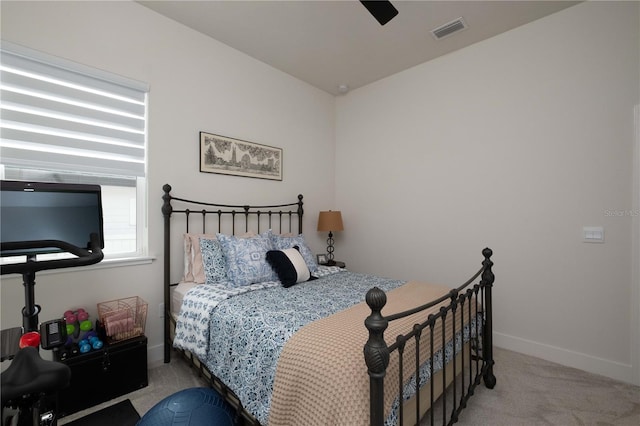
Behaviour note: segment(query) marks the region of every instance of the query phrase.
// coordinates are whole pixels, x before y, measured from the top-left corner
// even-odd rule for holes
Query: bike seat
[[[71,374],[71,370],[67,365],[53,361],[43,360],[35,347],[26,347],[19,350],[11,364],[5,371],[0,374],[0,382],[1,386],[0,391],[2,406],[8,402],[24,395],[53,392],[64,388],[69,385]]]

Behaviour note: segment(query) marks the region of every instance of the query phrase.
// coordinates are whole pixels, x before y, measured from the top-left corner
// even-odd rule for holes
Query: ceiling
[[[393,1],[399,15],[382,27],[359,1],[315,1],[311,0],[283,1],[256,0],[214,1],[163,0],[138,2],[155,11],[327,92],[337,95],[343,92],[339,88],[342,84],[354,89],[564,9],[580,2],[560,1]],[[467,28],[439,40],[434,38],[430,31],[461,17],[466,21]]]

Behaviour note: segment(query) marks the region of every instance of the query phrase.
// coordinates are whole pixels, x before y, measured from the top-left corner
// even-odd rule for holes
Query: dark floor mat
[[[135,426],[140,417],[129,399],[123,401],[87,415],[66,425],[70,426]]]

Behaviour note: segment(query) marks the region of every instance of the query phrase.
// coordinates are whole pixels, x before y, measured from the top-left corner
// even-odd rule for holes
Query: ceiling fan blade
[[[381,25],[384,25],[397,15],[398,13],[397,9],[392,5],[390,1],[383,0],[365,1],[362,0],[360,1],[367,9],[376,19]]]

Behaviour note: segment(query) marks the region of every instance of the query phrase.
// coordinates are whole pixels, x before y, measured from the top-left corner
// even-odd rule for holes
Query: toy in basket
[[[98,310],[99,320],[110,342],[114,342],[133,338],[144,334],[148,305],[144,300],[139,297],[138,296],[98,303]]]

